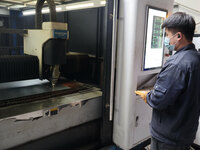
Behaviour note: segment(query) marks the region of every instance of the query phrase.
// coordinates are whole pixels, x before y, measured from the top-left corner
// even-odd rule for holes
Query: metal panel
[[[48,80],[44,80],[42,81],[38,79],[34,79],[36,80],[30,80],[14,82],[6,83],[1,83],[0,86],[0,101],[2,100],[11,99],[15,99],[20,97],[29,96],[37,94],[39,94],[47,92],[51,92],[60,90],[69,89],[69,87],[62,85],[58,85],[54,88],[52,88],[50,82]]]
[[[109,116],[110,121],[113,120],[113,116],[114,100],[114,94],[115,78],[116,62],[117,45],[117,29],[118,21],[117,23],[118,15],[118,0],[114,0],[113,13],[113,23],[112,40],[112,46],[111,67],[111,75],[110,92],[110,118]]]
[[[98,119],[101,117],[101,106],[102,104],[101,97],[96,97],[98,98],[93,98],[89,100],[86,104],[82,106],[78,105],[70,106],[62,108],[57,115],[49,116],[33,119],[23,120],[23,118],[20,119],[22,120],[10,119],[5,119],[0,121],[0,139],[1,143],[0,146],[0,150],[8,149],[9,148],[28,142],[59,132],[64,130],[93,120]]]
[[[102,121],[103,123],[103,127],[101,133],[101,140],[103,145],[107,145],[111,143],[112,142],[112,138],[113,122],[109,120],[110,112],[110,95],[111,77],[111,66],[112,48],[113,30],[113,13],[114,1],[112,0],[108,0],[107,3],[105,10],[105,23],[104,38],[105,40],[103,44],[104,52],[104,76],[103,95],[103,117]]]
[[[101,97],[102,93],[98,88],[91,88],[89,89],[80,91],[76,93],[57,97],[49,98],[44,100],[34,101],[32,102],[19,104],[0,108],[0,119],[3,120],[7,118],[23,118],[25,114],[25,118],[27,118],[26,115],[27,113],[29,117],[30,116],[32,115],[34,116],[35,112],[42,112],[47,110],[51,108],[58,107],[60,108],[68,106],[77,106],[75,105],[81,106],[88,100],[92,99],[96,97]]]
[[[98,14],[98,10],[97,8],[93,8],[93,9],[80,10],[76,11],[70,11],[67,13],[68,19],[67,21],[69,25],[70,36],[69,41],[69,50],[75,52],[80,52],[92,54],[96,54],[97,48],[97,32],[98,20],[97,22]]]
[[[19,34],[23,36],[25,33],[26,35],[28,31],[27,30],[19,29],[10,29],[4,28],[0,28],[0,33],[4,33],[15,34]]]

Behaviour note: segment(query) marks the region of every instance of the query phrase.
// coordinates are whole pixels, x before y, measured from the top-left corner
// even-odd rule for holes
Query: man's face
[[[170,40],[170,45],[173,45],[177,43],[177,39],[178,35],[176,32],[175,34],[171,32],[171,31],[166,28],[165,30],[166,38],[167,36]]]

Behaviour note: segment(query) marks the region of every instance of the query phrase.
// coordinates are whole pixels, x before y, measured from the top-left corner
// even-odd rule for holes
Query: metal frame
[[[19,1],[15,0],[16,1],[8,0],[10,1],[6,0],[1,0],[0,2],[2,3],[9,4],[11,5],[6,5],[5,8],[8,8],[16,5],[20,5],[32,8],[33,7],[35,7],[35,5],[28,4],[28,3],[36,1],[34,0]],[[54,2],[57,4],[61,4],[65,2],[65,0],[59,0],[62,2],[56,1]]]
[[[114,122],[110,121],[111,110],[113,107],[113,102],[110,101],[111,96],[111,92],[113,92],[111,86],[111,84],[114,84],[112,79],[112,82],[111,79],[111,70],[113,71],[115,71],[111,68],[114,67],[112,63],[112,57],[115,55],[112,50],[113,50],[113,39],[115,42],[113,35],[115,30],[113,30],[114,8],[114,1],[112,0],[108,0],[107,2],[105,16],[106,14],[106,20],[105,27],[106,29],[105,34],[104,53],[104,75],[103,96],[102,101],[103,99],[103,103],[102,114],[103,112],[102,118],[103,116],[102,120],[101,139],[102,145],[106,145],[112,143],[113,123]],[[115,2],[117,1],[119,0],[115,0]]]
[[[146,20],[144,21],[146,21],[145,28],[144,27],[145,34],[144,39],[145,37],[144,44],[143,57],[142,61],[143,59],[142,66],[142,71],[147,71],[157,69],[163,68],[161,67],[163,66],[151,68],[150,69],[146,69],[144,68],[145,64],[146,47],[147,39],[146,41],[147,37],[147,33],[148,23],[149,9],[159,10],[162,11],[166,12],[166,16],[168,15],[168,11],[165,9],[158,8],[150,5],[147,5],[146,8],[146,13],[145,11],[146,16]],[[162,59],[164,56],[164,45],[163,48],[163,52]],[[162,60],[162,65],[163,63],[163,58]],[[164,39],[164,35],[163,33],[163,37]],[[164,29],[163,32],[164,34]]]
[[[33,2],[37,0],[31,0],[21,1],[13,0],[15,1],[9,0],[1,0],[0,2],[3,3],[5,3],[5,7],[1,7],[3,8],[7,8],[17,5],[27,6],[23,8],[20,8],[21,11],[21,9],[23,10],[27,8],[33,8],[36,6],[28,3]],[[68,0],[54,0],[56,4],[60,5],[61,4],[65,4],[69,3],[78,2],[85,1],[83,0],[72,0],[74,1]],[[88,0],[84,0],[86,1]]]
[[[27,30],[19,29],[10,29],[4,28],[0,28],[0,33],[4,33],[15,34],[19,34],[23,36],[23,35],[28,33],[28,31]]]

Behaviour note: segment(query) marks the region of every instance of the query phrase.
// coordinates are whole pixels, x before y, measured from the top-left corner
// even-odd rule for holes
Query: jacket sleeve
[[[167,66],[167,67],[162,69],[162,70],[159,74],[155,86],[154,84],[154,89],[147,94],[147,102],[152,108],[162,110],[167,108],[168,106],[173,105],[181,93],[184,89],[186,85],[185,80],[186,77],[184,72],[181,69],[174,65],[170,65],[172,66]]]

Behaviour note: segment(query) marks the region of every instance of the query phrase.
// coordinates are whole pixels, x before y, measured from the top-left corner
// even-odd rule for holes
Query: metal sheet
[[[63,84],[58,84],[54,87],[52,87],[50,82],[48,80],[44,80],[42,81],[38,79],[34,80],[20,81],[16,82],[4,83],[0,84],[0,101],[5,100],[11,99],[28,96],[45,93],[62,90],[65,90],[70,89],[69,87]]]
[[[31,112],[36,112],[34,111],[49,109],[49,108],[62,107],[69,105],[77,104],[78,103],[102,96],[102,91],[101,93],[100,89],[94,87],[87,90],[84,90],[77,93],[67,95],[54,98],[47,99],[42,101],[38,101],[27,103],[15,105],[10,106],[6,107],[0,107],[0,120],[4,118],[12,117],[23,114]]]
[[[93,98],[102,96],[102,93],[100,89],[93,86],[94,85],[84,84],[79,82],[62,80],[58,82],[55,87],[52,87],[50,82],[47,80],[40,81],[42,80],[36,79],[38,80],[32,80],[4,83],[0,84],[0,119],[14,116],[37,111],[51,108],[56,107],[61,107],[69,105],[74,105],[74,106],[78,105],[82,103],[82,101],[89,100]]]

